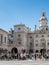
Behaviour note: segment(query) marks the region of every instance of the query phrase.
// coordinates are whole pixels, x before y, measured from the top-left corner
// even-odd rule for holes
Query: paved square
[[[37,61],[33,60],[12,60],[10,61],[0,61],[0,65],[49,65],[49,60],[45,60],[47,61],[43,60],[35,60]]]

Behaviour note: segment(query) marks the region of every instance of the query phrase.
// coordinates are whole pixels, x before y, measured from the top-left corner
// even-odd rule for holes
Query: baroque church
[[[35,30],[33,31],[31,31],[29,27],[28,27],[24,24],[20,24],[14,25],[14,30],[11,29],[9,32],[4,31],[6,30],[0,29],[0,48],[7,49],[9,51],[15,50],[13,51],[17,52],[21,52],[22,48],[24,50],[25,48],[26,52],[32,51],[33,52],[42,52],[44,49],[45,51],[49,50],[49,33],[48,20],[47,20],[45,12],[42,12],[41,18],[39,20],[39,29],[37,30],[35,25]]]

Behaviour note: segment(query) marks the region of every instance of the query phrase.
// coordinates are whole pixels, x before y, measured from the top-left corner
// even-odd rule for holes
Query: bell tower
[[[48,20],[47,20],[45,12],[42,12],[41,19],[40,17],[39,23],[40,21],[39,28],[41,30],[48,30]]]

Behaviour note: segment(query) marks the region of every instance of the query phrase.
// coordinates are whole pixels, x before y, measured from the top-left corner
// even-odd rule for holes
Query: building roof
[[[0,28],[0,30],[7,33],[8,35],[8,32]]]
[[[26,25],[21,23],[19,24],[13,26],[24,26]]]

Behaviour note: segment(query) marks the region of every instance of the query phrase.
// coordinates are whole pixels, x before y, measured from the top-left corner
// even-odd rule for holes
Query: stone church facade
[[[31,50],[34,52],[42,52],[40,51],[44,49],[45,51],[49,50],[49,33],[48,20],[47,20],[45,12],[42,12],[41,19],[40,17],[39,24],[39,30],[38,28],[37,30],[35,25],[35,30],[34,31],[30,31],[32,30],[24,24],[22,24],[14,25],[14,30],[11,29],[9,32],[10,33],[6,33],[4,30],[3,33],[4,36],[4,31],[5,33],[7,37],[7,42],[5,43],[6,47],[8,50],[9,51],[13,50],[11,49],[15,47],[16,49],[17,47],[18,52],[21,52],[22,49],[25,49],[28,53],[30,49]],[[1,33],[0,32],[0,34],[1,34]],[[0,47],[1,47],[1,46],[0,45]]]

